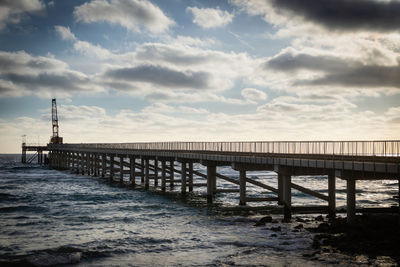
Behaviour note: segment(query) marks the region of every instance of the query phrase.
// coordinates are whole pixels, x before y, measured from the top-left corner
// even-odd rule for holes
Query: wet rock
[[[266,216],[262,218],[257,222],[256,223],[254,226],[265,226],[267,222],[268,223],[272,222],[272,217],[270,216]]]
[[[323,221],[324,219],[322,215],[320,215],[316,217],[315,220],[318,221]]]
[[[277,234],[271,234],[270,237],[277,237]]]
[[[277,227],[272,227],[271,230],[277,232],[281,232],[281,227],[279,226]]]
[[[296,217],[296,222],[304,223],[307,221],[299,217]]]
[[[301,224],[298,225],[294,227],[294,228],[298,230],[302,229],[305,227]]]

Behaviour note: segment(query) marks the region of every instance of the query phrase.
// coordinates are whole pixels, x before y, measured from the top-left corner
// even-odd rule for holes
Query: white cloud
[[[61,38],[63,40],[76,40],[76,38],[75,36],[71,31],[69,27],[67,27],[56,25],[54,27],[57,33]]]
[[[232,22],[234,15],[229,13],[229,12],[218,9],[208,8],[187,7],[187,9],[186,10],[192,13],[194,17],[193,22],[201,27],[206,28],[213,28],[226,26],[228,24]]]
[[[0,30],[6,27],[7,24],[17,24],[23,19],[25,14],[29,14],[40,15],[45,11],[45,6],[41,0],[2,0],[0,3]]]
[[[253,88],[246,88],[241,91],[241,95],[242,95],[244,99],[249,100],[247,101],[255,102],[268,99],[267,98],[267,94],[264,92],[260,90]]]
[[[87,23],[100,22],[106,22],[112,24],[117,24],[127,29],[139,32],[143,26],[152,33],[163,33],[176,23],[164,14],[162,10],[157,6],[146,0],[93,0],[75,8],[74,15],[77,20]]]

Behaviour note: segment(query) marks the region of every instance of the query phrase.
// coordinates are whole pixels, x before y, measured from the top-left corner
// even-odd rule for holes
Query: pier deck
[[[216,193],[226,190],[239,193],[239,205],[245,205],[250,202],[269,202],[274,201],[283,206],[285,219],[290,220],[292,212],[292,188],[327,202],[326,210],[334,217],[336,210],[336,178],[346,180],[347,190],[347,218],[350,223],[354,221],[356,210],[356,180],[376,180],[385,179],[398,180],[400,185],[400,141],[322,141],[320,142],[169,142],[147,143],[91,144],[48,144],[50,163],[52,167],[62,169],[70,169],[77,173],[106,177],[113,179],[118,177],[122,183],[125,174],[129,174],[129,183],[133,186],[138,183],[136,177],[145,188],[150,188],[150,179],[155,187],[165,191],[167,186],[173,187],[176,183],[180,184],[182,194],[192,191],[194,187],[205,186],[207,190],[207,202],[212,202]],[[300,175],[327,175],[328,195],[321,194],[305,187],[292,183],[292,176]],[[246,171],[273,171],[277,173],[277,188],[265,184],[247,177]],[[246,197],[246,184],[251,184],[262,188],[276,195],[276,197]],[[216,166],[229,166],[238,172],[239,179],[230,178],[216,172]],[[216,188],[216,178],[238,185],[238,189],[232,189]],[[207,175],[193,170],[193,163],[199,163],[207,168]],[[200,184],[193,184],[193,178],[194,174],[206,179],[206,183]],[[181,179],[174,179],[174,173],[180,173]],[[179,170],[175,168],[176,163],[180,166]]]

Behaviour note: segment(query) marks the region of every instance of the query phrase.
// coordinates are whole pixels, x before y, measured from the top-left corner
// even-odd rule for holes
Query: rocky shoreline
[[[400,218],[399,214],[370,214],[366,215],[358,215],[354,224],[349,225],[345,218],[339,217],[332,219],[328,217],[319,216],[310,218],[298,217],[294,217],[292,231],[310,231],[313,235],[312,250],[304,254],[303,257],[318,261],[326,261],[334,264],[334,258],[346,257],[349,259],[353,259],[354,265],[373,266],[400,266]],[[254,226],[263,226],[272,223],[273,226],[276,221],[270,216],[265,216],[258,221]]]

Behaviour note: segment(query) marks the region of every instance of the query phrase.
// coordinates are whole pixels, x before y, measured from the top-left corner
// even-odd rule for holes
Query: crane
[[[52,135],[50,141],[51,144],[62,144],[63,142],[63,138],[59,136],[59,129],[58,122],[57,107],[56,100],[54,97],[52,100]]]

